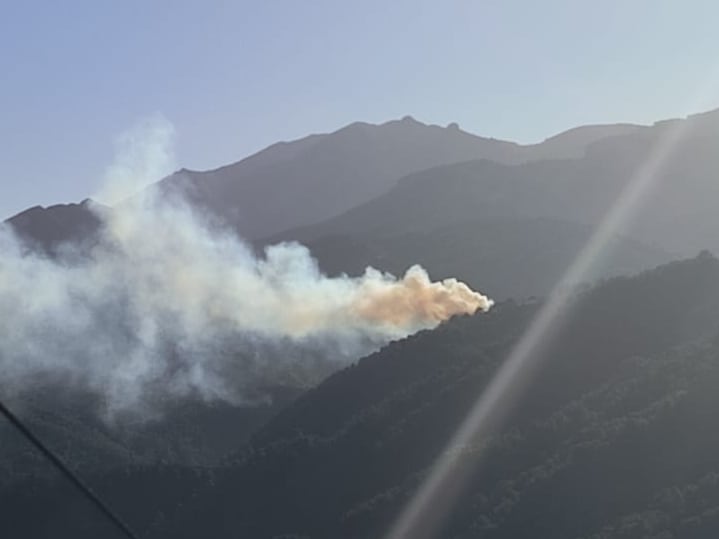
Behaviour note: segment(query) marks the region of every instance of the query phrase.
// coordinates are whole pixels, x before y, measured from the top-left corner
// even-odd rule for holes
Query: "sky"
[[[579,0],[392,0],[336,1],[242,0],[70,0],[66,2],[0,0],[0,218],[6,218],[32,205],[79,201],[97,192],[121,134],[144,119],[160,114],[174,124],[178,166],[201,171],[234,162],[278,140],[291,140],[312,133],[332,131],[354,121],[383,122],[410,114],[422,122],[444,125],[455,121],[468,132],[526,143],[535,142],[580,124],[621,122],[648,123],[699,111],[692,96],[707,83],[719,60],[719,4],[713,0],[604,0],[600,2]],[[719,107],[719,95],[707,98],[704,109]]]

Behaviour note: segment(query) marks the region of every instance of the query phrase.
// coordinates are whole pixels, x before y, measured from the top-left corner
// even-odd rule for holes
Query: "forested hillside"
[[[496,538],[549,536],[570,538],[649,537],[711,537],[719,504],[719,436],[713,426],[713,410],[719,406],[715,389],[719,376],[719,261],[706,253],[694,259],[670,264],[632,278],[616,278],[582,293],[554,339],[532,361],[539,362],[536,374],[493,436],[464,448],[458,457],[467,463],[468,484],[445,519],[444,536]],[[437,329],[398,342],[336,374],[284,410],[254,435],[249,445],[215,466],[127,464],[123,469],[91,474],[87,480],[149,537],[237,537],[380,537],[414,492],[444,445],[542,304],[509,302],[498,305],[489,315],[457,319]],[[49,516],[42,523],[81,537],[96,532],[101,523],[62,481],[45,478],[40,483],[26,482],[6,492],[5,505],[14,509],[2,517],[17,526],[35,510]],[[27,537],[44,536],[30,518]],[[82,514],[80,529],[70,516]]]

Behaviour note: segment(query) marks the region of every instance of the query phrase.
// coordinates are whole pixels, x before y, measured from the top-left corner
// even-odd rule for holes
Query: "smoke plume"
[[[104,223],[99,240],[88,254],[50,259],[23,246],[7,227],[0,227],[0,387],[4,392],[30,390],[44,383],[58,383],[100,395],[109,413],[154,409],[180,398],[221,399],[247,403],[264,397],[263,388],[276,384],[303,383],[381,347],[388,342],[434,326],[455,315],[488,310],[493,302],[455,279],[432,283],[424,269],[414,266],[400,279],[370,268],[362,276],[330,278],[322,274],[306,247],[293,243],[270,246],[259,257],[232,232],[215,225],[181,201],[149,188],[110,209],[98,205],[94,210]],[[167,163],[167,129],[152,128],[147,143],[133,142],[135,149],[121,158],[145,162],[117,164],[111,168],[112,184],[119,185],[119,169],[134,177],[138,170],[159,170],[153,159]]]

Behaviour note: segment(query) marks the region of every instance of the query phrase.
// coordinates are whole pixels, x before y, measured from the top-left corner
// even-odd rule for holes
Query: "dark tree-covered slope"
[[[497,539],[547,537],[586,539],[644,537],[710,538],[719,533],[719,443],[714,414],[719,402],[719,261],[705,253],[694,259],[670,264],[631,278],[615,278],[579,294],[573,309],[566,310],[559,332],[531,358],[538,365],[534,376],[491,436],[467,446],[457,455],[468,482],[460,497],[454,501],[437,537]],[[393,344],[339,372],[288,406],[220,465],[200,466],[164,461],[130,461],[117,469],[85,470],[87,481],[147,538],[246,537],[381,538],[416,489],[440,451],[542,305],[538,302],[519,304],[510,301],[499,304],[490,314],[462,318]],[[16,481],[1,493],[0,531],[7,537],[111,537],[105,523],[61,481],[48,474],[30,481]],[[83,449],[68,442],[66,456]]]
[[[713,511],[718,505],[719,441],[712,417],[719,403],[715,387],[719,379],[719,262],[706,253],[693,260],[671,264],[630,279],[619,277],[582,294],[551,345],[542,348],[538,372],[500,430],[479,445],[466,447],[460,458],[467,462],[468,488],[452,507],[440,537],[639,537],[637,529],[669,537],[710,537],[719,530]],[[459,320],[395,344],[332,377],[288,408],[257,434],[249,447],[216,471],[213,486],[197,494],[191,522],[179,518],[187,538],[205,529],[217,537],[380,537],[419,484],[426,471],[540,306],[508,303],[499,305],[492,314]],[[478,457],[482,464],[476,471],[472,465]]]

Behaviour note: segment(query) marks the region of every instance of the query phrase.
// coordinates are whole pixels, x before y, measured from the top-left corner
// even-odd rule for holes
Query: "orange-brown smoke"
[[[357,298],[350,308],[356,316],[370,323],[391,325],[400,328],[423,327],[433,327],[455,315],[473,314],[480,310],[487,312],[494,302],[480,293],[473,290],[464,283],[453,278],[432,282],[424,269],[419,266],[413,266],[406,273],[403,279],[391,282],[372,280],[364,281],[358,292]]]

